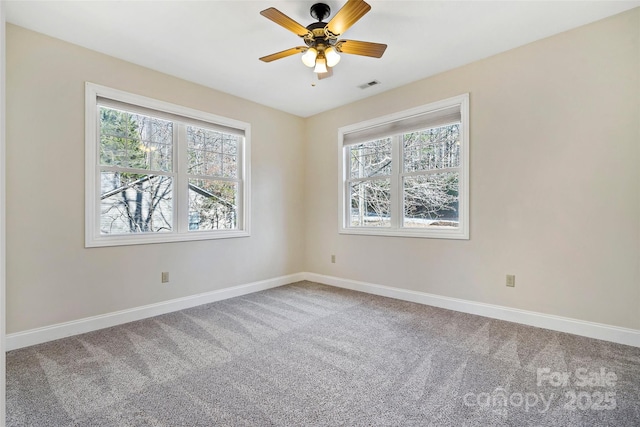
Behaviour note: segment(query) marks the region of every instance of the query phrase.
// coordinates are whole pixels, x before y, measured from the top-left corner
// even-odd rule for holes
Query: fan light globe
[[[340,56],[337,52],[333,47],[328,47],[324,52],[326,59],[326,65],[329,67],[333,67],[338,64],[340,60]]]
[[[302,56],[301,58],[303,63],[308,67],[314,67],[315,63],[316,63],[317,51],[315,48],[309,48]]]
[[[323,57],[319,57],[316,61],[314,72],[319,74],[326,73],[328,72],[326,64],[326,59]]]

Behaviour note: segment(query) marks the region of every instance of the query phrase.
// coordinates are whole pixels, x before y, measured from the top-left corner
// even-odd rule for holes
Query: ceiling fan
[[[382,57],[387,45],[383,44],[362,41],[338,39],[342,34],[370,10],[371,6],[362,0],[349,0],[328,23],[322,21],[330,15],[330,7],[323,3],[313,4],[310,9],[310,15],[319,21],[305,27],[295,21],[273,7],[263,10],[260,14],[299,36],[304,40],[305,46],[299,46],[259,58],[262,62],[269,62],[302,52],[302,62],[309,67],[313,67],[319,79],[330,77],[332,73],[332,68],[341,60],[338,52],[378,58]]]

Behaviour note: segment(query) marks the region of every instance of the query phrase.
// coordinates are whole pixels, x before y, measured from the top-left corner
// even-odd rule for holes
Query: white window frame
[[[345,234],[385,236],[429,238],[456,239],[469,239],[469,93],[457,96],[410,109],[339,128],[338,133],[338,168],[339,172],[338,187],[338,194],[339,234]],[[461,122],[460,129],[460,136],[461,160],[459,181],[458,220],[460,225],[456,228],[402,228],[403,206],[403,196],[402,177],[408,175],[403,172],[400,156],[401,152],[399,138],[393,138],[392,151],[391,196],[391,222],[390,227],[350,227],[350,209],[349,192],[347,188],[349,177],[349,158],[348,149],[349,145],[345,145],[345,135],[384,126],[394,128],[393,123],[433,113],[459,105]]]
[[[250,157],[251,127],[249,123],[223,117],[193,109],[95,84],[86,81],[85,86],[85,247],[99,247],[174,242],[243,237],[250,236]],[[179,147],[175,140],[173,149],[172,172],[167,175],[175,176],[173,192],[174,228],[171,232],[153,233],[140,233],[105,235],[100,233],[100,164],[98,144],[99,140],[99,127],[98,98],[105,98],[139,107],[216,125],[243,131],[245,136],[237,150],[241,158],[238,165],[239,170],[237,228],[232,230],[227,229],[213,230],[188,230],[188,177],[186,159],[186,147]]]

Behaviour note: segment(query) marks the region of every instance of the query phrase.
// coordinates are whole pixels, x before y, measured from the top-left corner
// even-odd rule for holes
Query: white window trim
[[[250,124],[189,108],[95,84],[86,81],[85,86],[85,247],[98,247],[188,241],[244,237],[250,236],[250,188],[251,128]],[[176,203],[174,203],[175,219],[175,228],[172,232],[162,233],[140,233],[117,235],[101,235],[99,228],[100,209],[99,205],[100,183],[98,179],[99,163],[98,137],[99,127],[97,119],[97,103],[98,97],[106,98],[202,121],[229,127],[244,131],[244,145],[238,149],[242,150],[241,179],[239,186],[243,205],[238,209],[238,229],[230,230],[189,231],[181,225],[186,208],[180,209],[179,203],[186,203],[184,192],[176,191]],[[184,166],[174,144],[175,165]],[[175,185],[181,185],[178,178]]]
[[[339,234],[345,234],[408,237],[454,239],[469,239],[469,93],[461,95],[381,117],[338,128],[338,168],[339,172],[338,189],[338,212]],[[460,136],[462,165],[460,169],[459,214],[459,227],[455,229],[413,229],[400,227],[402,207],[402,185],[399,178],[401,174],[391,176],[393,188],[397,189],[392,194],[392,209],[396,214],[391,219],[391,227],[349,227],[349,218],[344,206],[349,206],[348,193],[345,188],[348,177],[348,162],[345,162],[346,154],[346,148],[344,144],[344,138],[346,134],[389,123],[453,106],[460,106],[461,124]],[[395,151],[392,158],[396,172],[399,167],[399,155]]]

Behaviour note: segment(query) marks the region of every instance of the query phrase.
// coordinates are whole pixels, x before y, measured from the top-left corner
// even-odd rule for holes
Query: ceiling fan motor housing
[[[310,32],[312,36],[304,38],[305,44],[309,47],[319,48],[322,49],[326,46],[327,47],[335,44],[336,40],[331,38],[327,36],[325,29],[327,24],[319,20],[319,22],[313,23],[306,27]]]
[[[313,37],[305,37],[304,40],[307,46],[315,48],[320,52],[324,51],[325,48],[335,44],[336,40],[329,37],[326,31],[327,23],[323,21],[330,16],[331,11],[329,6],[324,3],[314,3],[310,9],[310,15],[319,21],[309,25],[306,27],[311,33]]]

